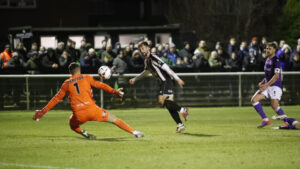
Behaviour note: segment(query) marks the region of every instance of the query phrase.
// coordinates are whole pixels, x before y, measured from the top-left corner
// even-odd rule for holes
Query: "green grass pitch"
[[[111,110],[110,112],[122,119],[136,129],[144,132],[147,136],[138,139],[109,123],[88,122],[81,127],[98,136],[97,140],[87,140],[69,129],[68,121],[71,111],[49,111],[38,123],[31,119],[33,112],[25,111],[0,111],[0,168],[10,169],[27,168],[49,168],[53,169],[76,168],[96,169],[100,168],[107,169],[218,169],[247,169],[262,168],[267,169],[300,168],[300,130],[272,130],[269,126],[262,129],[255,128],[261,122],[259,117],[252,107],[220,107],[218,108],[190,108],[190,120],[185,123],[187,127],[186,132],[179,134],[175,134],[176,126],[166,109],[141,109]],[[284,106],[282,107],[289,116],[300,120],[300,106]],[[265,110],[270,119],[274,113],[270,108],[265,106]],[[276,126],[283,123],[278,121],[271,121],[271,126]]]

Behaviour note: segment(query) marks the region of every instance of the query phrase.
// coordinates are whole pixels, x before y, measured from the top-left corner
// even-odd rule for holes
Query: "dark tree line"
[[[165,15],[170,23],[181,23],[183,30],[194,31],[199,39],[223,41],[228,42],[228,38],[231,36],[235,37],[240,40],[250,39],[253,36],[265,36],[273,38],[277,28],[277,21],[282,12],[282,9],[285,3],[285,0],[183,0],[166,0],[166,6]]]

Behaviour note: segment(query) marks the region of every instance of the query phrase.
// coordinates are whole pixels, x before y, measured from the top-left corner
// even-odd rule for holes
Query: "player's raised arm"
[[[65,81],[59,91],[48,103],[42,110],[36,110],[35,114],[33,118],[33,120],[37,120],[38,121],[46,112],[47,114],[47,111],[51,110],[59,101],[63,99],[68,89],[67,81]]]
[[[145,69],[143,72],[142,72],[137,76],[129,80],[130,85],[131,84],[134,84],[136,81],[141,79],[149,75],[150,71]]]
[[[88,76],[91,86],[105,91],[109,93],[111,93],[117,96],[117,97],[121,98],[123,97],[122,88],[121,88],[117,90],[114,89],[108,85],[99,81],[95,80],[94,79],[93,77],[88,75]]]

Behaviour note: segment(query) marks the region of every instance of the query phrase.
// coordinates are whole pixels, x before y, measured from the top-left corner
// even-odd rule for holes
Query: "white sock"
[[[265,121],[269,121],[269,119],[267,118],[262,119]]]
[[[138,131],[134,130],[133,133],[135,135],[139,133]]]

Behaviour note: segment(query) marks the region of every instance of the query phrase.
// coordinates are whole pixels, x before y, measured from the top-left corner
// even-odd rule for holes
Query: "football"
[[[111,69],[107,66],[102,66],[98,69],[98,73],[100,77],[104,80],[106,80],[110,79],[110,78],[112,74],[112,73]]]

